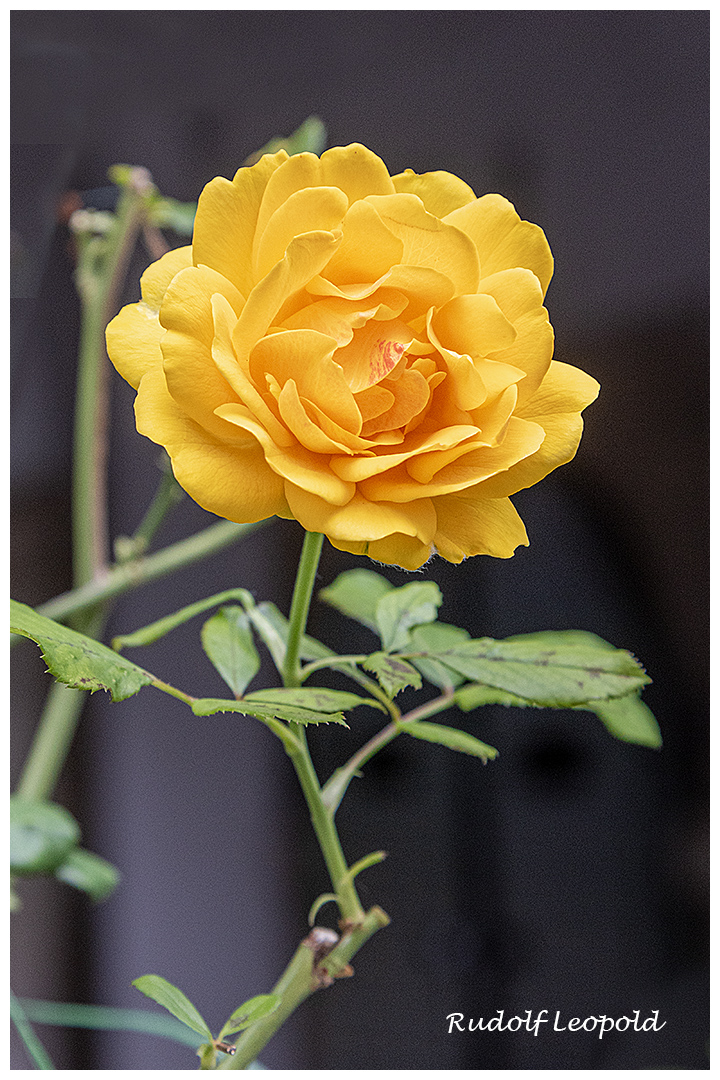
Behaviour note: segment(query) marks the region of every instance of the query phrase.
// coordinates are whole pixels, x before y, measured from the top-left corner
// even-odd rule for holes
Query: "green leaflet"
[[[471,635],[464,629],[453,625],[436,621],[414,627],[410,632],[409,650],[431,654],[443,651],[469,639]],[[464,681],[464,676],[448,667],[440,661],[434,659],[413,657],[413,663],[427,680],[442,689],[447,689],[458,686]]]
[[[133,980],[132,985],[154,1001],[162,1006],[185,1025],[205,1038],[212,1042],[212,1035],[207,1024],[199,1012],[182,991],[162,977],[153,974],[149,974]]]
[[[220,712],[235,712],[267,721],[275,719],[288,721],[305,725],[335,722],[347,727],[342,712],[321,712],[297,707],[293,705],[249,700],[245,697],[242,701],[204,698],[195,700],[192,705],[192,712],[198,716],[208,716]]]
[[[152,644],[177,627],[206,611],[219,606],[227,601],[238,600],[249,608],[254,602],[252,595],[245,589],[238,588],[224,591],[184,607],[173,613],[129,634],[116,636],[112,642],[112,648],[118,651],[126,647],[135,647]]]
[[[99,902],[110,896],[119,883],[120,874],[110,862],[91,852],[81,848],[74,848],[55,870],[55,876],[60,880],[88,894],[93,901]]]
[[[260,1019],[274,1012],[278,1007],[282,998],[276,994],[260,994],[250,999],[237,1008],[226,1022],[218,1035],[218,1040],[223,1040],[228,1036],[243,1030]]]
[[[11,630],[35,641],[40,647],[49,670],[57,680],[77,689],[95,691],[100,689],[110,691],[113,701],[123,700],[138,692],[143,686],[152,684],[153,677],[137,665],[90,638],[39,614],[26,605],[11,600]]]
[[[346,571],[340,574],[331,585],[320,591],[319,595],[322,600],[334,607],[348,617],[363,624],[380,636],[380,631],[376,616],[376,608],[381,598],[394,589],[385,578],[371,570],[360,568]]]
[[[499,753],[496,749],[468,734],[460,730],[433,723],[422,721],[414,721],[401,724],[401,728],[409,734],[417,738],[442,745],[450,749],[479,757],[484,763],[497,757]]]
[[[658,749],[662,746],[662,737],[656,720],[650,709],[634,691],[623,696],[603,701],[590,701],[571,707],[578,711],[592,711],[601,720],[611,735],[623,741]],[[456,691],[454,701],[466,713],[484,705],[498,705],[518,707],[543,707],[516,695],[487,686],[475,684],[467,684]]]
[[[367,705],[382,710],[380,703],[373,699],[365,698],[350,692],[315,687],[289,688],[280,687],[259,690],[245,696],[244,701],[252,703],[258,702],[262,704],[267,703],[282,706],[289,705],[317,712],[326,713],[355,708],[360,705]]]
[[[80,828],[72,815],[63,807],[55,803],[13,796],[10,800],[10,857],[11,871],[17,873],[52,873],[64,862],[80,840]]]
[[[260,669],[260,658],[254,643],[249,617],[243,609],[237,606],[225,606],[202,625],[201,636],[203,648],[212,663],[234,694],[240,697]]]
[[[635,693],[605,701],[590,701],[581,707],[594,712],[613,736],[623,741],[658,749],[662,746],[662,738],[658,724],[651,710]]]
[[[619,697],[639,689],[650,681],[640,665],[628,652],[591,641],[567,640],[563,633],[546,632],[541,635],[520,636],[504,641],[483,638],[462,643],[431,656],[469,679],[516,695],[532,703],[555,707],[567,707],[593,701]]]
[[[455,691],[454,701],[463,711],[467,712],[486,705],[498,705],[520,707],[542,707],[515,694],[489,686],[478,684],[468,683]]]
[[[379,601],[376,608],[376,616],[384,651],[390,652],[402,650],[409,644],[410,638],[409,631],[414,627],[421,624],[430,623],[437,618],[437,609],[442,605],[442,594],[436,583],[429,581],[411,583],[386,593]]]
[[[383,690],[392,698],[409,685],[419,690],[422,685],[422,678],[418,671],[410,664],[396,656],[391,656],[383,652],[376,652],[365,658],[362,662],[363,667],[375,674]]]

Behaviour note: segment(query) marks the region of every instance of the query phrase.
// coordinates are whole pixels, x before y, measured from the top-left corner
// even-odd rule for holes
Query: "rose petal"
[[[410,193],[419,196],[427,212],[439,218],[476,199],[473,189],[461,179],[448,172],[438,171],[416,174],[412,169],[407,169],[402,173],[391,177],[396,192]]]
[[[168,393],[161,369],[155,369],[146,374],[141,382],[136,403],[137,430],[166,447],[171,457],[174,474],[181,485],[200,506],[228,520],[243,522],[259,521],[271,516],[291,516],[285,500],[283,482],[267,465],[262,450],[256,441],[238,429],[234,440],[226,439],[221,443],[211,437],[206,431],[185,415]]]
[[[273,155],[265,155],[252,167],[239,169],[232,181],[219,177],[207,184],[200,195],[194,226],[192,251],[195,264],[203,264],[213,268],[231,281],[243,296],[248,296],[255,282],[252,273],[252,252],[258,215],[268,181],[275,172],[288,158],[286,151],[282,150]]]
[[[480,358],[498,350],[506,349],[513,343],[517,335],[516,330],[503,313],[493,297],[486,294],[456,296],[432,315],[432,329],[443,346],[457,353]]]
[[[498,194],[488,194],[454,211],[446,217],[446,221],[464,231],[474,242],[479,256],[481,271],[483,278],[506,269],[519,267],[531,270],[540,281],[544,295],[551,279],[553,270],[553,261],[549,246],[542,230],[537,226],[521,219],[510,202]]]
[[[479,277],[478,255],[474,244],[463,231],[427,213],[420,199],[416,195],[402,193],[388,196],[370,196],[367,201],[376,209],[385,225],[403,242],[404,250],[402,264],[432,269],[442,274],[452,282],[455,294],[476,293]]]
[[[400,506],[389,503],[370,502],[358,491],[344,506],[329,506],[320,498],[291,483],[285,486],[288,503],[294,515],[306,530],[324,533],[337,539],[348,541],[366,541],[379,539],[397,532],[418,537],[422,543],[429,543],[434,535],[436,527],[436,516],[432,500],[424,498]]]
[[[327,468],[326,458],[311,452],[298,444],[288,448],[278,446],[252,415],[248,409],[241,405],[228,404],[217,409],[218,415],[254,435],[263,448],[267,462],[274,472],[301,488],[317,496],[322,500],[333,505],[343,505],[351,499],[355,490],[355,485],[342,480]]]
[[[460,494],[449,494],[435,499],[438,525],[434,543],[439,554],[448,561],[458,563],[467,557],[481,554],[501,558],[511,558],[518,546],[527,546],[529,542],[523,522],[509,499],[489,499],[475,496],[471,489]]]
[[[317,231],[331,232],[340,224],[348,206],[347,196],[336,187],[315,187],[295,192],[274,212],[262,232],[257,232],[253,247],[253,272],[255,280],[263,278],[284,255],[289,244],[296,236]]]

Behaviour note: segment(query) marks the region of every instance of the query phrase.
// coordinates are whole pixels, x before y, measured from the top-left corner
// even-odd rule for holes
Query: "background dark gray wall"
[[[357,958],[357,976],[310,1000],[262,1056],[271,1068],[707,1068],[706,959],[707,140],[708,16],[704,11],[444,12],[15,11],[13,20],[13,595],[37,604],[69,586],[68,495],[77,318],[71,247],[55,212],[63,192],[102,189],[114,161],[146,165],[163,193],[190,200],[213,175],[231,176],[250,152],[315,112],[326,121],[331,145],[361,140],[384,158],[391,171],[448,169],[482,192],[500,191],[546,231],[557,262],[548,300],[559,359],[579,364],[603,383],[576,462],[516,500],[532,541],[510,561],[431,567],[446,597],[442,617],[497,636],[546,627],[591,629],[640,655],[655,681],[646,695],[666,735],[661,754],[616,743],[585,714],[511,711],[455,718],[502,751],[488,767],[422,744],[394,743],[355,784],[338,819],[351,859],[382,846],[391,857],[359,881],[362,898],[383,905],[394,920]],[[305,928],[306,911],[327,885],[289,765],[266,731],[243,719],[190,720],[180,704],[149,692],[118,706],[92,700],[58,796],[82,821],[85,842],[122,867],[119,892],[98,910],[53,882],[26,885],[16,927],[14,990],[20,995],[139,1006],[130,980],[152,970],[183,986],[213,1023],[246,997],[270,987]],[[184,602],[239,583],[286,608],[301,537],[295,523],[279,523],[237,549],[118,603],[109,633],[131,629]],[[447,1013],[487,1016],[498,1010],[561,1009],[571,1016],[659,1009],[668,1026],[656,1035],[447,1035]],[[135,529],[155,486],[157,450],[133,431],[131,389],[114,378],[111,458],[112,526],[114,535]],[[62,1033],[41,1029],[59,1068],[193,1068],[192,1054],[151,1038]],[[199,649],[194,624],[137,659],[172,680],[216,696],[222,687]],[[44,693],[42,662],[30,647],[15,650],[15,772],[23,759]],[[325,772],[373,731],[369,717],[347,732],[312,736]],[[187,535],[211,519],[187,500],[163,529],[159,544]],[[325,546],[321,583],[357,562]],[[315,612],[310,629],[321,635],[347,633],[339,620]],[[125,299],[135,300],[143,256],[138,252]]]

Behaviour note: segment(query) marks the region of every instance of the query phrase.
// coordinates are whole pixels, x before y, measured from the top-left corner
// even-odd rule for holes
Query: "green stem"
[[[54,1070],[55,1067],[31,1025],[22,1006],[17,998],[10,992],[10,1003],[11,1017],[28,1053],[36,1067],[40,1069]]]
[[[184,498],[185,493],[176,480],[168,464],[163,473],[154,497],[139,526],[131,538],[119,538],[115,543],[116,559],[123,563],[142,555],[150,545],[153,537],[169,512],[175,506]]]
[[[105,571],[108,558],[106,472],[108,392],[108,367],[105,349],[105,329],[142,221],[144,199],[149,179],[145,170],[137,170],[138,183],[132,182],[121,192],[112,228],[104,238],[101,259],[96,257],[97,244],[87,244],[82,248],[77,277],[82,306],[75,413],[72,517],[74,584],[79,587]],[[83,256],[94,261],[89,265],[83,265]]]
[[[312,592],[324,538],[324,534],[306,532],[297,573],[291,606],[286,653],[283,668],[283,682],[286,687],[296,687],[300,685],[299,658],[301,641],[305,630]]]
[[[63,622],[71,615],[95,606],[98,602],[114,598],[142,585],[152,582],[194,563],[229,546],[267,522],[245,524],[223,521],[212,525],[198,533],[147,556],[139,557],[112,567],[102,579],[90,582],[86,585],[55,597],[37,608],[39,613]]]
[[[323,803],[320,787],[308,748],[305,730],[296,725],[297,748],[285,746],[294,766],[310,811],[312,823],[330,875],[342,917],[349,924],[362,922],[365,915],[352,881],[347,874],[348,868],[332,817]],[[305,537],[297,573],[290,613],[286,654],[283,666],[283,680],[286,687],[300,686],[299,656],[301,641],[305,631],[309,607],[324,536],[319,533],[307,532]]]
[[[352,972],[346,970],[349,961],[372,935],[389,923],[389,918],[379,907],[373,907],[363,918],[362,922],[340,938],[336,945],[328,951],[328,944],[338,938],[332,931],[315,930],[300,944],[288,966],[272,992],[280,996],[281,1002],[275,1011],[251,1026],[237,1041],[235,1055],[221,1060],[218,1069],[245,1069],[255,1060],[270,1039],[298,1006],[315,991],[331,984],[333,979]]]
[[[50,687],[38,729],[16,790],[18,797],[39,800],[49,798],[54,789],[68,752],[85,699],[85,692],[72,689],[56,681]]]
[[[102,242],[81,245],[77,279],[82,307],[75,414],[72,505],[73,585],[79,587],[104,574],[107,563],[106,434],[107,418],[107,366],[104,342],[104,332],[113,298],[120,286],[142,217],[142,205],[149,178],[145,170],[137,170],[132,183],[122,192],[112,229]],[[18,788],[19,793],[41,799],[50,797],[65,760],[82,711],[84,697],[55,688],[49,693]],[[76,629],[95,637],[101,634],[106,615],[105,606],[97,604],[73,620]]]
[[[362,923],[365,913],[358,896],[353,881],[348,875],[348,866],[339,839],[332,814],[324,804],[320,787],[308,749],[304,728],[298,731],[300,737],[298,750],[286,748],[295,768],[310,812],[312,824],[322,851],[342,918],[349,924]]]

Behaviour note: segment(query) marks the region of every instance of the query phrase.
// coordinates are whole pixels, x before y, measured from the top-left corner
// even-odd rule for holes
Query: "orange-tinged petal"
[[[259,444],[239,430],[234,443],[227,440],[219,442],[183,413],[167,391],[162,370],[155,369],[143,377],[136,402],[137,430],[166,447],[171,458],[173,471],[179,483],[200,506],[229,520],[244,522],[258,521],[274,515],[288,516],[282,480],[268,467]]]
[[[473,357],[483,357],[494,351],[508,348],[516,339],[516,330],[503,313],[494,298],[487,294],[456,296],[432,315],[432,329],[443,346],[461,354],[467,354]]]
[[[393,394],[377,384],[355,394],[355,401],[361,411],[363,422],[371,420],[385,412],[390,408],[394,400]]]
[[[283,386],[278,397],[278,404],[282,419],[301,445],[312,452],[324,454],[335,454],[349,451],[345,445],[329,437],[310,417],[303,401],[299,395],[297,385],[293,379],[289,379]]]
[[[477,433],[477,428],[466,426],[453,426],[420,438],[416,434],[412,440],[405,440],[405,448],[397,453],[378,453],[373,456],[349,458],[343,457],[331,459],[330,464],[334,471],[344,479],[359,482],[396,467],[409,459],[413,459],[418,455],[424,455],[434,451],[456,446]]]
[[[518,546],[527,546],[529,542],[524,524],[509,499],[489,499],[478,496],[471,489],[460,494],[449,494],[434,499],[438,522],[434,543],[439,554],[448,561],[457,563],[468,557],[481,554],[501,558],[511,558]]]
[[[348,452],[355,452],[363,454],[372,450],[377,440],[368,440],[354,434],[331,419],[318,405],[307,398],[302,398],[302,403],[309,417],[316,423],[319,428],[340,445],[342,449]]]
[[[337,424],[356,435],[360,433],[362,418],[341,368],[333,357],[337,346],[333,338],[313,330],[300,329],[277,332],[260,340],[251,353],[249,371],[256,385],[261,386],[267,374],[274,376],[280,388],[290,379],[295,381],[300,395],[316,403]]]
[[[352,341],[354,330],[361,328],[371,319],[380,322],[388,321],[401,313],[407,305],[407,301],[398,290],[382,290],[377,291],[371,300],[351,300],[336,296],[329,296],[301,307],[291,315],[282,319],[282,325],[288,329],[307,329],[316,330],[334,339],[341,348]]]
[[[494,447],[504,437],[517,396],[516,386],[511,386],[485,409],[476,410],[476,416],[480,430],[469,428],[471,436],[463,442],[458,441],[456,445],[411,459],[407,464],[407,471],[412,478],[424,484],[432,481],[443,468],[470,452],[483,447]]]
[[[402,320],[391,320],[378,323],[372,322],[368,323],[354,333],[352,342],[335,352],[335,361],[341,366],[346,384],[354,394],[382,381],[401,361],[414,336]]]
[[[404,250],[402,262],[409,265],[433,269],[447,277],[453,283],[455,294],[476,292],[479,279],[478,254],[472,241],[464,232],[426,212],[420,199],[416,195],[401,193],[387,196],[370,196],[367,201],[376,209],[385,225],[403,242]]]
[[[286,494],[288,503],[294,515],[306,530],[320,532],[345,541],[366,541],[379,539],[397,532],[417,537],[424,543],[429,543],[434,535],[436,526],[436,516],[432,500],[424,498],[399,506],[389,503],[369,502],[358,491],[344,506],[330,506],[320,498],[292,484],[286,484]]]
[[[330,232],[338,227],[348,207],[347,196],[336,187],[315,187],[295,192],[276,210],[261,232],[256,233],[253,249],[253,272],[256,281],[265,276],[276,262],[283,258],[289,244],[295,236],[318,231]]]
[[[479,257],[482,276],[486,277],[503,270],[518,267],[530,269],[540,281],[544,295],[551,279],[553,270],[553,261],[549,246],[542,230],[537,226],[521,219],[510,202],[498,194],[488,194],[454,211],[445,218],[447,222],[461,229],[474,241]]]
[[[193,259],[195,263],[209,266],[228,278],[243,295],[247,296],[255,283],[252,274],[252,252],[259,210],[269,178],[289,158],[284,149],[273,155],[265,155],[252,167],[239,169],[231,182],[220,176],[205,186],[199,198],[193,237]]]
[[[239,363],[235,351],[232,338],[233,330],[236,324],[234,313],[223,296],[217,294],[212,299],[215,336],[212,345],[212,358],[218,370],[232,389],[235,396],[267,431],[278,446],[293,446],[295,441],[267,402],[268,394],[261,394],[251,380],[247,371],[247,366]]]
[[[407,469],[402,466],[392,471],[371,477],[362,483],[362,491],[369,499],[397,502],[406,502],[425,496],[432,497],[465,489],[496,475],[507,471],[517,462],[535,453],[545,437],[545,432],[539,424],[512,417],[509,422],[504,439],[499,446],[473,449],[439,471],[431,481],[422,484],[412,478]]]
[[[432,553],[431,545],[423,543],[415,537],[399,533],[375,541],[343,541],[328,535],[329,542],[337,549],[355,555],[367,556],[375,561],[390,565],[395,565],[410,571],[418,570],[428,561]]]
[[[410,193],[418,196],[429,213],[439,218],[443,217],[454,210],[476,199],[475,193],[469,185],[453,174],[443,171],[439,171],[417,174],[412,169],[406,169],[403,173],[393,176],[392,181],[396,192]]]
[[[412,369],[407,369],[400,378],[392,383],[393,400],[389,409],[372,420],[366,421],[362,429],[364,436],[369,437],[379,431],[398,428],[402,428],[421,413],[429,401],[430,391],[427,381],[421,373]]]
[[[165,332],[160,324],[156,313],[146,304],[140,302],[124,306],[106,328],[106,343],[108,355],[120,375],[136,389],[145,373],[153,367],[162,365],[161,340]]]
[[[218,415],[254,435],[263,448],[267,462],[274,472],[301,488],[318,496],[322,500],[335,505],[343,505],[351,499],[355,490],[355,485],[342,480],[327,467],[327,458],[309,451],[298,444],[288,448],[278,446],[252,415],[248,409],[241,405],[228,404],[217,409]]]

